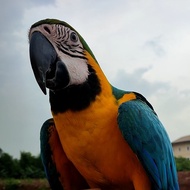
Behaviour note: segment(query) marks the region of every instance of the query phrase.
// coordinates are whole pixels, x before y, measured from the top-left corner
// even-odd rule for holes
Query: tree
[[[186,158],[180,157],[176,158],[175,159],[176,163],[177,171],[190,171],[190,160]]]
[[[0,178],[7,178],[14,177],[14,176],[16,173],[16,163],[12,156],[11,157],[8,153],[4,153],[2,152],[0,159]]]
[[[40,155],[36,156],[38,157],[33,156],[30,152],[21,152],[20,155],[20,159],[15,159],[7,153],[4,153],[2,149],[0,149],[0,178],[14,178],[18,179],[29,178],[45,178],[45,174],[43,166],[41,160]]]
[[[21,152],[20,161],[20,166],[22,173],[22,178],[44,178],[45,176],[44,170],[43,167],[40,156],[36,157],[31,155],[31,153],[29,152]]]
[[[3,151],[0,147],[0,158],[2,156],[3,152]]]

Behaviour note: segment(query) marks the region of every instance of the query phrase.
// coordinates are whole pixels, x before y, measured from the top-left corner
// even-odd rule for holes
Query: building
[[[182,157],[190,159],[190,134],[189,136],[185,136],[178,139],[172,142],[173,150],[175,158],[176,157]]]

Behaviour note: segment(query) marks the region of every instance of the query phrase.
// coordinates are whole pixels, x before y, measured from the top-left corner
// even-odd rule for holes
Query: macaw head
[[[54,19],[46,19],[38,22],[32,25],[29,32],[30,54],[30,59],[34,74],[37,81],[42,91],[46,94],[46,87],[55,92],[66,88],[70,86],[83,84],[88,80],[90,75],[95,75],[95,72],[102,72],[92,52],[85,41],[75,29],[65,22]]]

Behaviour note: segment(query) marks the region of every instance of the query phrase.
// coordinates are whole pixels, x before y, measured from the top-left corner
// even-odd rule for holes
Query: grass
[[[48,183],[46,179],[0,179],[0,190],[50,190],[49,184]]]

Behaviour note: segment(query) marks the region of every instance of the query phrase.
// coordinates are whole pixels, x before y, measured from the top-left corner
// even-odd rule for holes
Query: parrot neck
[[[91,102],[95,100],[96,96],[101,92],[100,82],[93,69],[89,64],[88,67],[90,74],[86,82],[82,84],[78,85],[72,85],[62,90],[54,92],[50,91],[50,99],[51,109],[54,114],[61,113],[67,111],[67,110],[78,111],[82,110],[89,106]]]

